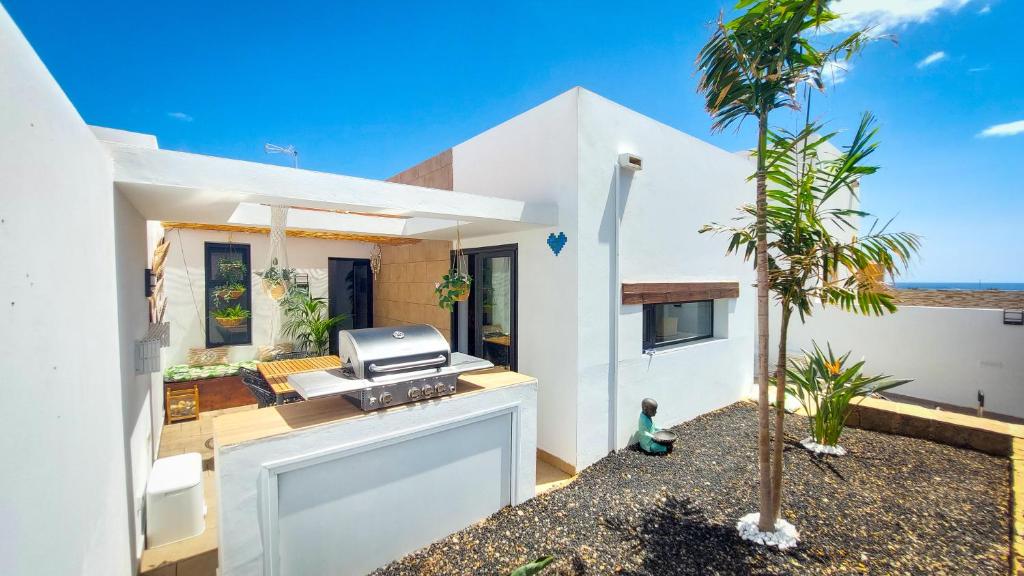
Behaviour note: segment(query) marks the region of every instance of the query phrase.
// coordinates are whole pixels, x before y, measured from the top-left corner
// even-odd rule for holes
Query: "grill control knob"
[[[445,393],[447,389],[446,385],[442,383],[441,384],[437,384],[435,387],[435,392],[437,395],[441,395]]]
[[[454,384],[450,384],[448,387],[449,394],[450,393],[455,393],[456,389],[456,385]]]
[[[433,386],[429,385],[424,385],[422,388],[422,393],[423,397],[429,397],[433,396],[434,391]]]
[[[380,400],[381,404],[385,405],[389,405],[393,399],[391,394],[387,392],[383,392],[380,396]]]
[[[409,399],[414,400],[419,398],[420,396],[420,390],[417,388],[413,387],[413,388],[408,389],[407,394],[409,398]]]

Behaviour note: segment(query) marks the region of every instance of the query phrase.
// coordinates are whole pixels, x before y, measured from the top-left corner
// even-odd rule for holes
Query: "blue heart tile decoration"
[[[567,242],[567,237],[564,232],[559,232],[558,234],[550,233],[547,239],[547,243],[549,247],[557,257]]]

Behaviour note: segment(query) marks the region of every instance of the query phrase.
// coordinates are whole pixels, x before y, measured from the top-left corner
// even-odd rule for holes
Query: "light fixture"
[[[283,154],[292,156],[293,160],[293,167],[298,168],[298,152],[292,144],[285,147],[269,143],[264,144],[265,153],[270,154]]]

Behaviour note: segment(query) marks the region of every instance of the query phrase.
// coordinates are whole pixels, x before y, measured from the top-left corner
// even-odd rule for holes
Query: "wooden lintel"
[[[308,238],[326,240],[336,240],[357,241],[385,245],[403,245],[419,243],[419,239],[411,238],[368,234],[339,232],[332,232],[287,228],[286,233],[288,237]],[[187,229],[262,234],[269,234],[269,227],[263,226],[246,226],[242,225],[175,222],[165,221],[161,223],[164,229]]]
[[[622,304],[626,305],[668,303],[735,298],[739,297],[739,282],[683,282],[671,283],[664,282],[660,283],[622,283]]]

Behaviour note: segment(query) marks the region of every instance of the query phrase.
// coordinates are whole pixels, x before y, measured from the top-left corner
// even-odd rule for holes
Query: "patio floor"
[[[734,525],[737,517],[756,510],[756,417],[754,405],[742,402],[674,428],[681,436],[674,454],[655,458],[632,450],[619,451],[587,469],[570,486],[497,513],[487,520],[379,570],[376,575],[506,574],[520,564],[549,553],[557,559],[544,574],[559,575],[606,574],[655,575],[690,574],[1007,574],[1010,542],[1010,460],[923,440],[848,428],[842,440],[850,456],[817,458],[791,444],[806,436],[806,421],[800,417],[787,417],[786,488],[783,513],[801,532],[801,545],[787,552],[765,550],[738,539]]]

